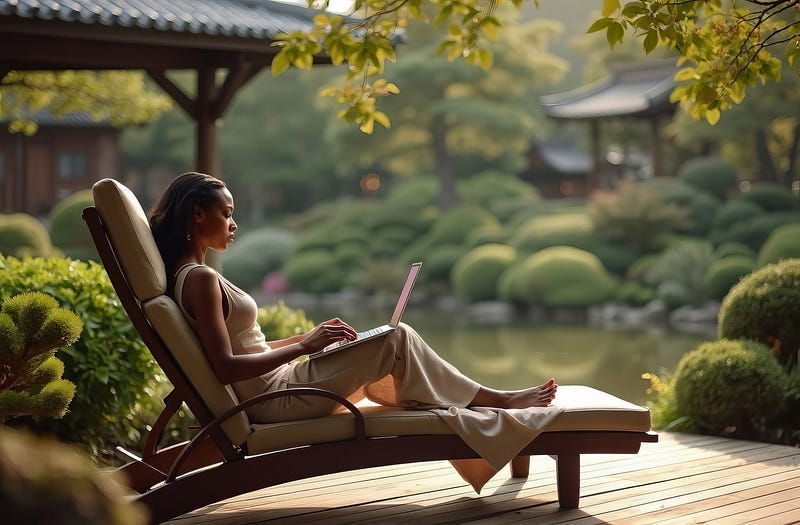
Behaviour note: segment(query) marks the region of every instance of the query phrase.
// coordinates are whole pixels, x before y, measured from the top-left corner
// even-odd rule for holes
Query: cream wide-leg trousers
[[[264,383],[268,390],[297,387],[315,387],[335,392],[355,403],[365,398],[382,405],[406,408],[430,409],[444,420],[482,458],[450,461],[458,472],[478,493],[486,482],[544,429],[564,409],[556,406],[504,409],[478,407],[466,408],[474,398],[481,386],[438,356],[411,326],[401,324],[394,332],[323,357],[291,363],[278,371]],[[327,398],[307,396],[291,396],[264,403],[248,413],[253,422],[275,422],[325,416],[341,409],[339,404]]]
[[[283,388],[310,387],[328,390],[340,394],[354,403],[366,398],[381,405],[407,408],[433,408],[466,407],[479,391],[480,384],[462,374],[453,366],[438,356],[413,328],[402,323],[394,331],[384,336],[361,343],[327,356],[291,363],[269,381],[271,391]],[[249,412],[252,422],[263,423],[321,417],[340,409],[340,404],[327,398],[310,396],[291,396],[268,402]]]

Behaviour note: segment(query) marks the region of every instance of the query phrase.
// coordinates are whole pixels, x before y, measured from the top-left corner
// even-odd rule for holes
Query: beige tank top
[[[258,308],[253,298],[217,273],[222,293],[227,301],[228,310],[225,322],[234,355],[261,353],[271,350],[257,322]],[[232,385],[240,399],[240,401],[269,390],[273,380],[274,373],[270,373],[263,376],[252,378]],[[176,274],[175,297],[179,307],[188,323],[196,330],[196,321],[184,308],[182,297],[183,288],[186,277],[192,269],[202,266],[195,263],[190,263],[179,268]]]

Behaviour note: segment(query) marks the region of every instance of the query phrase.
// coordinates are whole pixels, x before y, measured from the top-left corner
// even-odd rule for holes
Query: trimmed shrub
[[[500,284],[503,295],[526,304],[536,304],[548,307],[587,307],[604,301],[610,298],[616,286],[614,279],[610,276],[598,258],[587,251],[565,246],[559,246],[545,249],[526,258],[519,266],[514,265],[507,270],[509,277],[501,277]]]
[[[585,214],[558,214],[554,215],[546,215],[534,217],[521,224],[512,234],[510,244],[520,251],[530,254],[549,247],[563,245],[579,247],[574,244],[586,244],[587,239],[593,236],[594,228],[591,218]]]
[[[333,263],[332,258],[332,252],[316,250],[299,253],[289,259],[283,269],[291,289],[313,293],[326,293],[338,291],[342,289],[347,278],[345,269]]]
[[[465,246],[458,244],[448,244],[448,245],[433,247],[425,256],[423,260],[425,264],[425,271],[420,274],[421,281],[425,283],[445,283],[450,284],[450,277],[454,267],[458,261],[463,257],[468,250]]]
[[[711,225],[711,229],[712,241],[720,234],[723,234],[736,224],[743,222],[749,221],[765,213],[763,209],[753,202],[742,198],[738,198],[726,202],[717,210]]]
[[[82,210],[94,204],[91,189],[76,192],[62,200],[52,209],[49,218],[50,224],[49,233],[52,244],[60,249],[66,257],[87,260],[100,260],[86,224],[82,218]]]
[[[247,232],[234,242],[223,255],[222,265],[225,276],[244,289],[254,289],[259,287],[264,277],[269,274],[280,269],[288,258],[296,243],[294,235],[283,229],[272,227],[262,227]]]
[[[731,195],[738,190],[739,176],[733,165],[718,157],[698,157],[685,162],[678,170],[677,177],[684,182],[724,201]]]
[[[153,421],[139,421],[139,414],[161,400],[153,400],[147,393],[161,373],[124,311],[103,267],[92,261],[87,262],[58,259],[0,257],[0,298],[6,298],[27,291],[40,291],[54,297],[62,307],[76,313],[83,322],[84,330],[76,343],[60,351],[59,357],[65,364],[64,378],[74,383],[77,389],[68,413],[60,420],[39,420],[35,425],[55,432],[64,440],[84,443],[96,455],[117,445],[138,447],[144,427]]]
[[[473,205],[463,205],[449,210],[434,223],[428,237],[432,245],[458,244],[463,242],[472,231],[479,228],[492,225],[499,225],[499,221],[483,208]]]
[[[675,401],[679,413],[690,418],[699,430],[716,434],[734,434],[741,437],[758,438],[763,434],[763,426],[766,419],[779,413],[782,405],[786,376],[784,371],[775,360],[766,346],[756,341],[721,339],[716,341],[703,343],[680,359],[674,378]]]
[[[383,234],[389,230],[394,230],[408,232],[413,236],[418,235],[428,229],[432,223],[434,218],[427,210],[419,210],[406,208],[384,202],[377,206],[368,213],[365,213],[357,224],[372,232],[380,232]]]
[[[705,284],[709,292],[710,296],[716,299],[722,299],[739,280],[744,276],[752,272],[755,267],[755,261],[750,257],[738,255],[733,255],[718,259],[712,262],[708,268],[705,275]]]
[[[790,190],[774,183],[754,183],[748,191],[742,193],[741,198],[757,205],[762,209],[768,212],[789,212],[795,209],[796,204],[795,199]]]
[[[789,259],[768,265],[750,274],[737,283],[723,299],[719,313],[718,330],[718,337],[732,339],[743,338],[757,340],[772,348],[779,362],[788,368],[796,364],[800,343],[800,259]]]
[[[496,199],[486,208],[505,225],[511,227],[515,227],[531,217],[550,213],[548,201],[538,197],[514,197],[516,198]]]
[[[508,232],[503,226],[497,225],[488,225],[486,226],[480,227],[472,231],[465,240],[465,244],[469,247],[475,247],[487,244],[506,244],[509,238]]]
[[[28,256],[51,256],[56,255],[45,226],[32,216],[21,213],[13,214],[0,214],[0,254],[19,257]]]
[[[654,187],[661,191],[665,202],[679,206],[688,212],[690,225],[676,228],[675,231],[699,237],[705,236],[709,231],[715,216],[722,204],[720,200],[713,195],[692,186],[678,179],[660,177],[658,178],[650,179],[642,183],[649,187]]]
[[[542,198],[536,188],[515,176],[493,172],[486,172],[457,182],[457,191],[463,202],[476,204],[489,209],[494,202],[517,198],[533,199]]]
[[[516,259],[516,250],[510,246],[501,244],[486,244],[473,249],[459,259],[453,268],[451,276],[453,287],[456,292],[473,302],[494,299],[497,295],[497,284],[500,277]]]
[[[756,252],[755,252],[747,246],[741,243],[735,242],[728,242],[720,245],[715,248],[713,254],[716,259],[720,259],[732,256],[743,256],[755,260],[756,256]]]
[[[431,176],[415,176],[393,183],[386,200],[390,203],[400,205],[401,208],[409,209],[417,209],[435,205],[439,191],[440,183],[437,177]]]
[[[796,258],[800,258],[800,223],[795,224],[788,224],[777,227],[770,235],[760,249],[757,260],[757,265],[760,267],[770,263],[778,262],[785,259]]]
[[[737,242],[745,245],[755,252],[758,252],[770,235],[776,228],[788,224],[795,224],[800,223],[800,214],[783,212],[779,213],[766,213],[753,217],[748,220],[736,223],[724,231],[715,231],[712,235],[712,241],[716,244],[720,244],[728,242]]]
[[[648,303],[656,298],[656,292],[651,288],[647,287],[635,282],[625,282],[618,287],[614,292],[613,297],[616,300],[632,306],[640,306]]]

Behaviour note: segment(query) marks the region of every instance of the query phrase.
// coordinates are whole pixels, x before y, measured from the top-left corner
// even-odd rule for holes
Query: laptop
[[[381,336],[395,330],[401,319],[402,315],[409,300],[413,287],[422,264],[421,262],[415,262],[410,268],[392,315],[388,323],[365,331],[357,334],[356,339],[350,341],[346,340],[338,341],[330,345],[319,351],[309,355],[311,359],[331,354],[350,347],[361,342]]]

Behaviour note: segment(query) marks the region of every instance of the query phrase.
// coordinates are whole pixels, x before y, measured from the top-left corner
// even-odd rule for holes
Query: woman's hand
[[[334,318],[320,324],[307,333],[299,343],[305,353],[310,354],[323,349],[329,345],[338,341],[345,340],[352,340],[356,338],[357,332],[345,322],[338,318]]]

